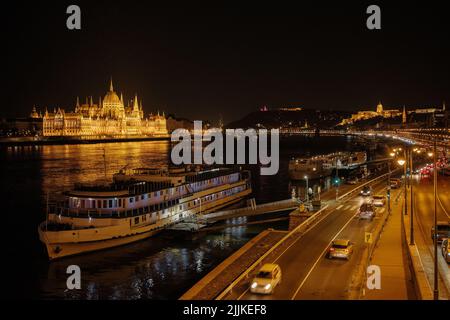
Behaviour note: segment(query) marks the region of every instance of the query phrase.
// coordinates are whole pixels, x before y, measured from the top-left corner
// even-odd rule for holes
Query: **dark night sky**
[[[127,100],[136,92],[143,98],[146,113],[158,109],[184,117],[217,121],[220,113],[228,122],[262,106],[301,105],[312,108],[353,110],[372,107],[380,100],[387,106],[421,106],[440,105],[444,99],[450,104],[450,19],[445,7],[430,1],[417,5],[412,2],[393,1],[397,8],[378,2],[382,10],[382,31],[369,31],[366,27],[366,8],[370,3],[344,1],[316,2],[316,6],[293,4],[281,6],[274,2],[242,6],[241,2],[226,2],[227,6],[180,6],[173,2],[164,6],[150,2],[106,1],[72,2],[80,5],[82,12],[82,31],[66,30],[66,8],[71,2],[60,1],[50,2],[21,3],[3,11],[2,25],[3,53],[7,55],[3,60],[4,100],[0,117],[26,116],[33,105],[53,107],[62,106],[72,109],[77,96],[93,95],[95,101],[106,93],[110,76],[114,79],[116,91],[124,93]]]

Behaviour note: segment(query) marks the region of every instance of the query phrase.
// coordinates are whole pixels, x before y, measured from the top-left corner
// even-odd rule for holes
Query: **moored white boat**
[[[61,201],[49,206],[48,218],[38,226],[39,238],[46,246],[49,260],[118,246],[148,238],[167,227],[188,218],[210,212],[238,202],[251,193],[250,172],[226,168],[219,168],[200,171],[190,171],[186,168],[176,170],[143,168],[127,171],[121,171],[115,175],[112,183],[108,185],[84,186],[78,185],[71,191],[63,193]]]

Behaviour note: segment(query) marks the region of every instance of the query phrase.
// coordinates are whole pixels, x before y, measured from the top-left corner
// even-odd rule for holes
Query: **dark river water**
[[[228,228],[193,239],[187,240],[163,234],[126,246],[49,263],[46,256],[44,247],[38,240],[37,225],[45,218],[46,193],[68,189],[78,182],[90,182],[107,178],[123,167],[157,166],[167,164],[169,155],[169,143],[162,141],[82,145],[67,145],[0,148],[1,189],[3,236],[2,256],[7,258],[1,262],[7,273],[3,280],[4,292],[10,298],[51,299],[177,299],[196,282],[227,257],[264,229],[269,228],[268,224]],[[352,137],[296,137],[281,140],[280,149],[280,170],[277,176],[258,176],[259,168],[252,168],[254,196],[258,203],[285,199],[290,197],[287,169],[289,159],[294,155],[317,154],[353,148],[360,149]],[[82,289],[78,291],[66,291],[66,268],[70,265],[79,265],[82,271]],[[269,224],[276,229],[287,229],[287,220]]]

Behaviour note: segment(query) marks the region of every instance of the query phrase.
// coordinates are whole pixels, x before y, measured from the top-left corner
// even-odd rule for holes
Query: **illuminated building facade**
[[[129,106],[125,106],[123,95],[119,98],[114,90],[112,81],[111,81],[109,90],[103,99],[100,98],[98,104],[94,104],[92,97],[86,101],[86,103],[80,105],[78,97],[74,112],[67,112],[60,108],[56,109],[51,113],[47,111],[41,116],[33,108],[32,117],[43,117],[43,137],[49,137],[68,136],[72,137],[101,138],[107,137],[116,138],[146,136],[164,137],[168,136],[168,133],[165,115],[154,115],[144,118],[143,108],[136,95]]]
[[[402,114],[402,112],[398,110],[385,110],[381,102],[377,105],[376,111],[359,111],[358,113],[354,114],[349,118],[342,121],[340,125],[345,125],[352,124],[357,121],[370,119],[375,117],[392,118],[403,115]]]

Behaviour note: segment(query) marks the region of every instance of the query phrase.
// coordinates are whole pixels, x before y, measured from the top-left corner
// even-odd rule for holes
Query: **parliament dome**
[[[121,101],[119,97],[114,90],[112,81],[111,79],[110,88],[110,89],[105,96],[103,102],[108,105],[112,105],[121,104]]]

